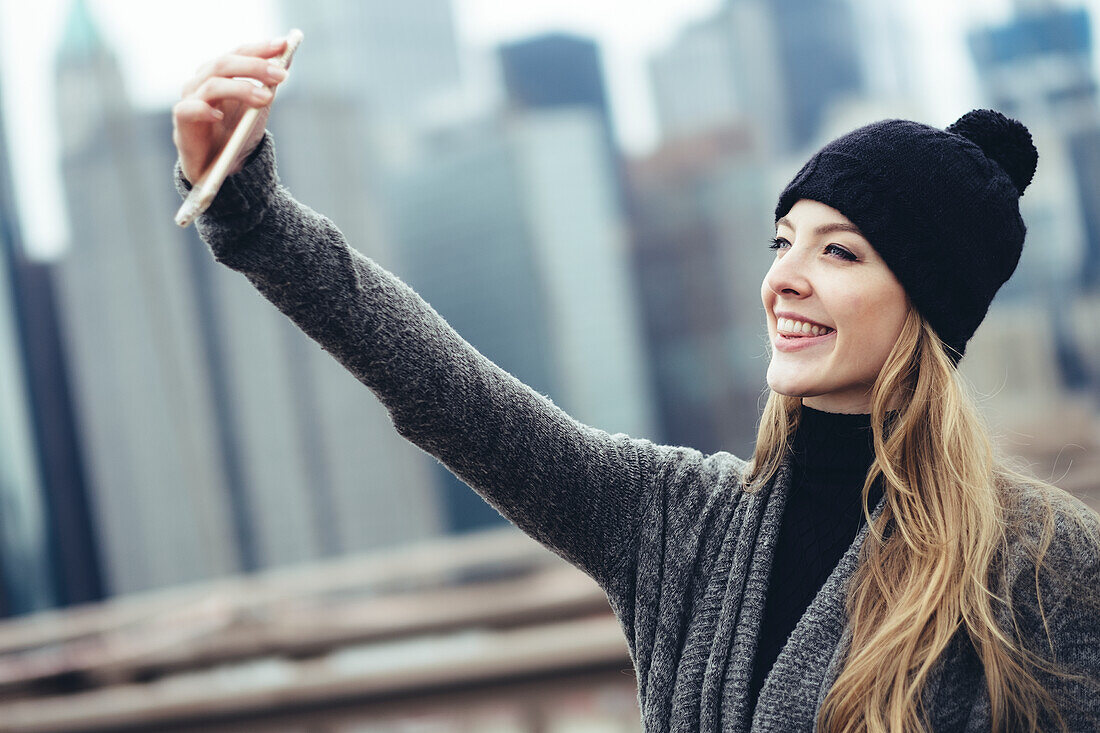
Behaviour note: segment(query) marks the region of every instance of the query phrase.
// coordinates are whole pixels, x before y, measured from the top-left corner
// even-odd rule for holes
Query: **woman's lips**
[[[836,335],[837,331],[833,330],[827,333],[817,336],[804,336],[798,337],[792,336],[788,336],[778,333],[773,339],[773,345],[778,351],[789,352],[799,351],[822,343],[830,339]]]

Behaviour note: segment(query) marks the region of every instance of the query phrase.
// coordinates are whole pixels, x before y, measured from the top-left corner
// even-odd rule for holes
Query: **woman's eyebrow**
[[[818,226],[813,232],[819,236],[839,231],[844,232],[848,232],[863,236],[862,232],[854,224],[846,223],[836,222]],[[787,218],[783,217],[776,222],[776,226],[784,225],[793,230],[796,229]]]

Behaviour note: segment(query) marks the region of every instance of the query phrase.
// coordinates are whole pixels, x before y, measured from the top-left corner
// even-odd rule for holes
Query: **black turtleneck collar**
[[[874,458],[871,414],[851,414],[824,412],[803,405],[800,423],[793,440],[796,465],[818,472],[866,474]]]

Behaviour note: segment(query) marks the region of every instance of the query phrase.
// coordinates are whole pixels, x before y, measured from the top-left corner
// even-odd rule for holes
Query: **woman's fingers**
[[[197,181],[213,157],[223,144],[230,131],[222,123],[225,117],[224,113],[201,99],[187,98],[176,103],[173,107],[173,142],[177,148],[185,177],[192,182]]]
[[[230,79],[222,77],[207,78],[188,98],[201,100],[212,106],[223,101],[233,99],[249,106],[262,106],[270,102],[273,97],[273,91],[244,79]]]
[[[285,49],[287,39],[284,37],[268,41],[245,44],[237,48],[233,53],[240,55],[270,58],[279,54]]]
[[[191,94],[209,79],[217,77],[245,77],[255,79],[270,86],[275,86],[287,78],[287,72],[267,59],[232,54],[222,56],[203,65],[183,88],[183,97]]]
[[[193,123],[218,121],[224,118],[224,113],[203,100],[195,98],[187,98],[176,103],[173,108],[173,117],[179,123]]]

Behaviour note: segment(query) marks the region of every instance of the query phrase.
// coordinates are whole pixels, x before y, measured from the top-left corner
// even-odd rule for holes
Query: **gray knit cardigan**
[[[724,451],[706,455],[689,448],[660,445],[583,425],[477,352],[405,283],[350,247],[332,222],[294,200],[276,178],[272,140],[268,134],[242,171],[229,179],[209,212],[198,220],[199,231],[217,261],[244,274],[262,294],[379,397],[399,433],[440,460],[519,528],[594,578],[605,591],[624,632],[637,675],[639,704],[645,731],[812,731],[823,700],[842,666],[850,636],[843,599],[868,529],[863,528],[799,621],[768,676],[750,719],[747,696],[772,556],[792,472],[787,463],[761,492],[743,492],[745,461]],[[1057,657],[1084,678],[1076,680],[1045,679],[1072,731],[1100,731],[1100,614],[1095,611],[1100,590],[1100,526],[1089,538],[1074,530],[1068,514],[1092,517],[1084,506],[1068,496],[1057,502],[1057,534],[1050,557],[1078,581],[1046,584],[1044,602]],[[922,697],[934,731],[989,731],[991,723],[982,668],[965,634],[960,630],[934,670]],[[1043,641],[1034,598],[1034,568],[1015,555],[1010,557],[1016,611],[1025,635],[1039,648]],[[177,164],[176,181],[181,194],[190,189]]]

